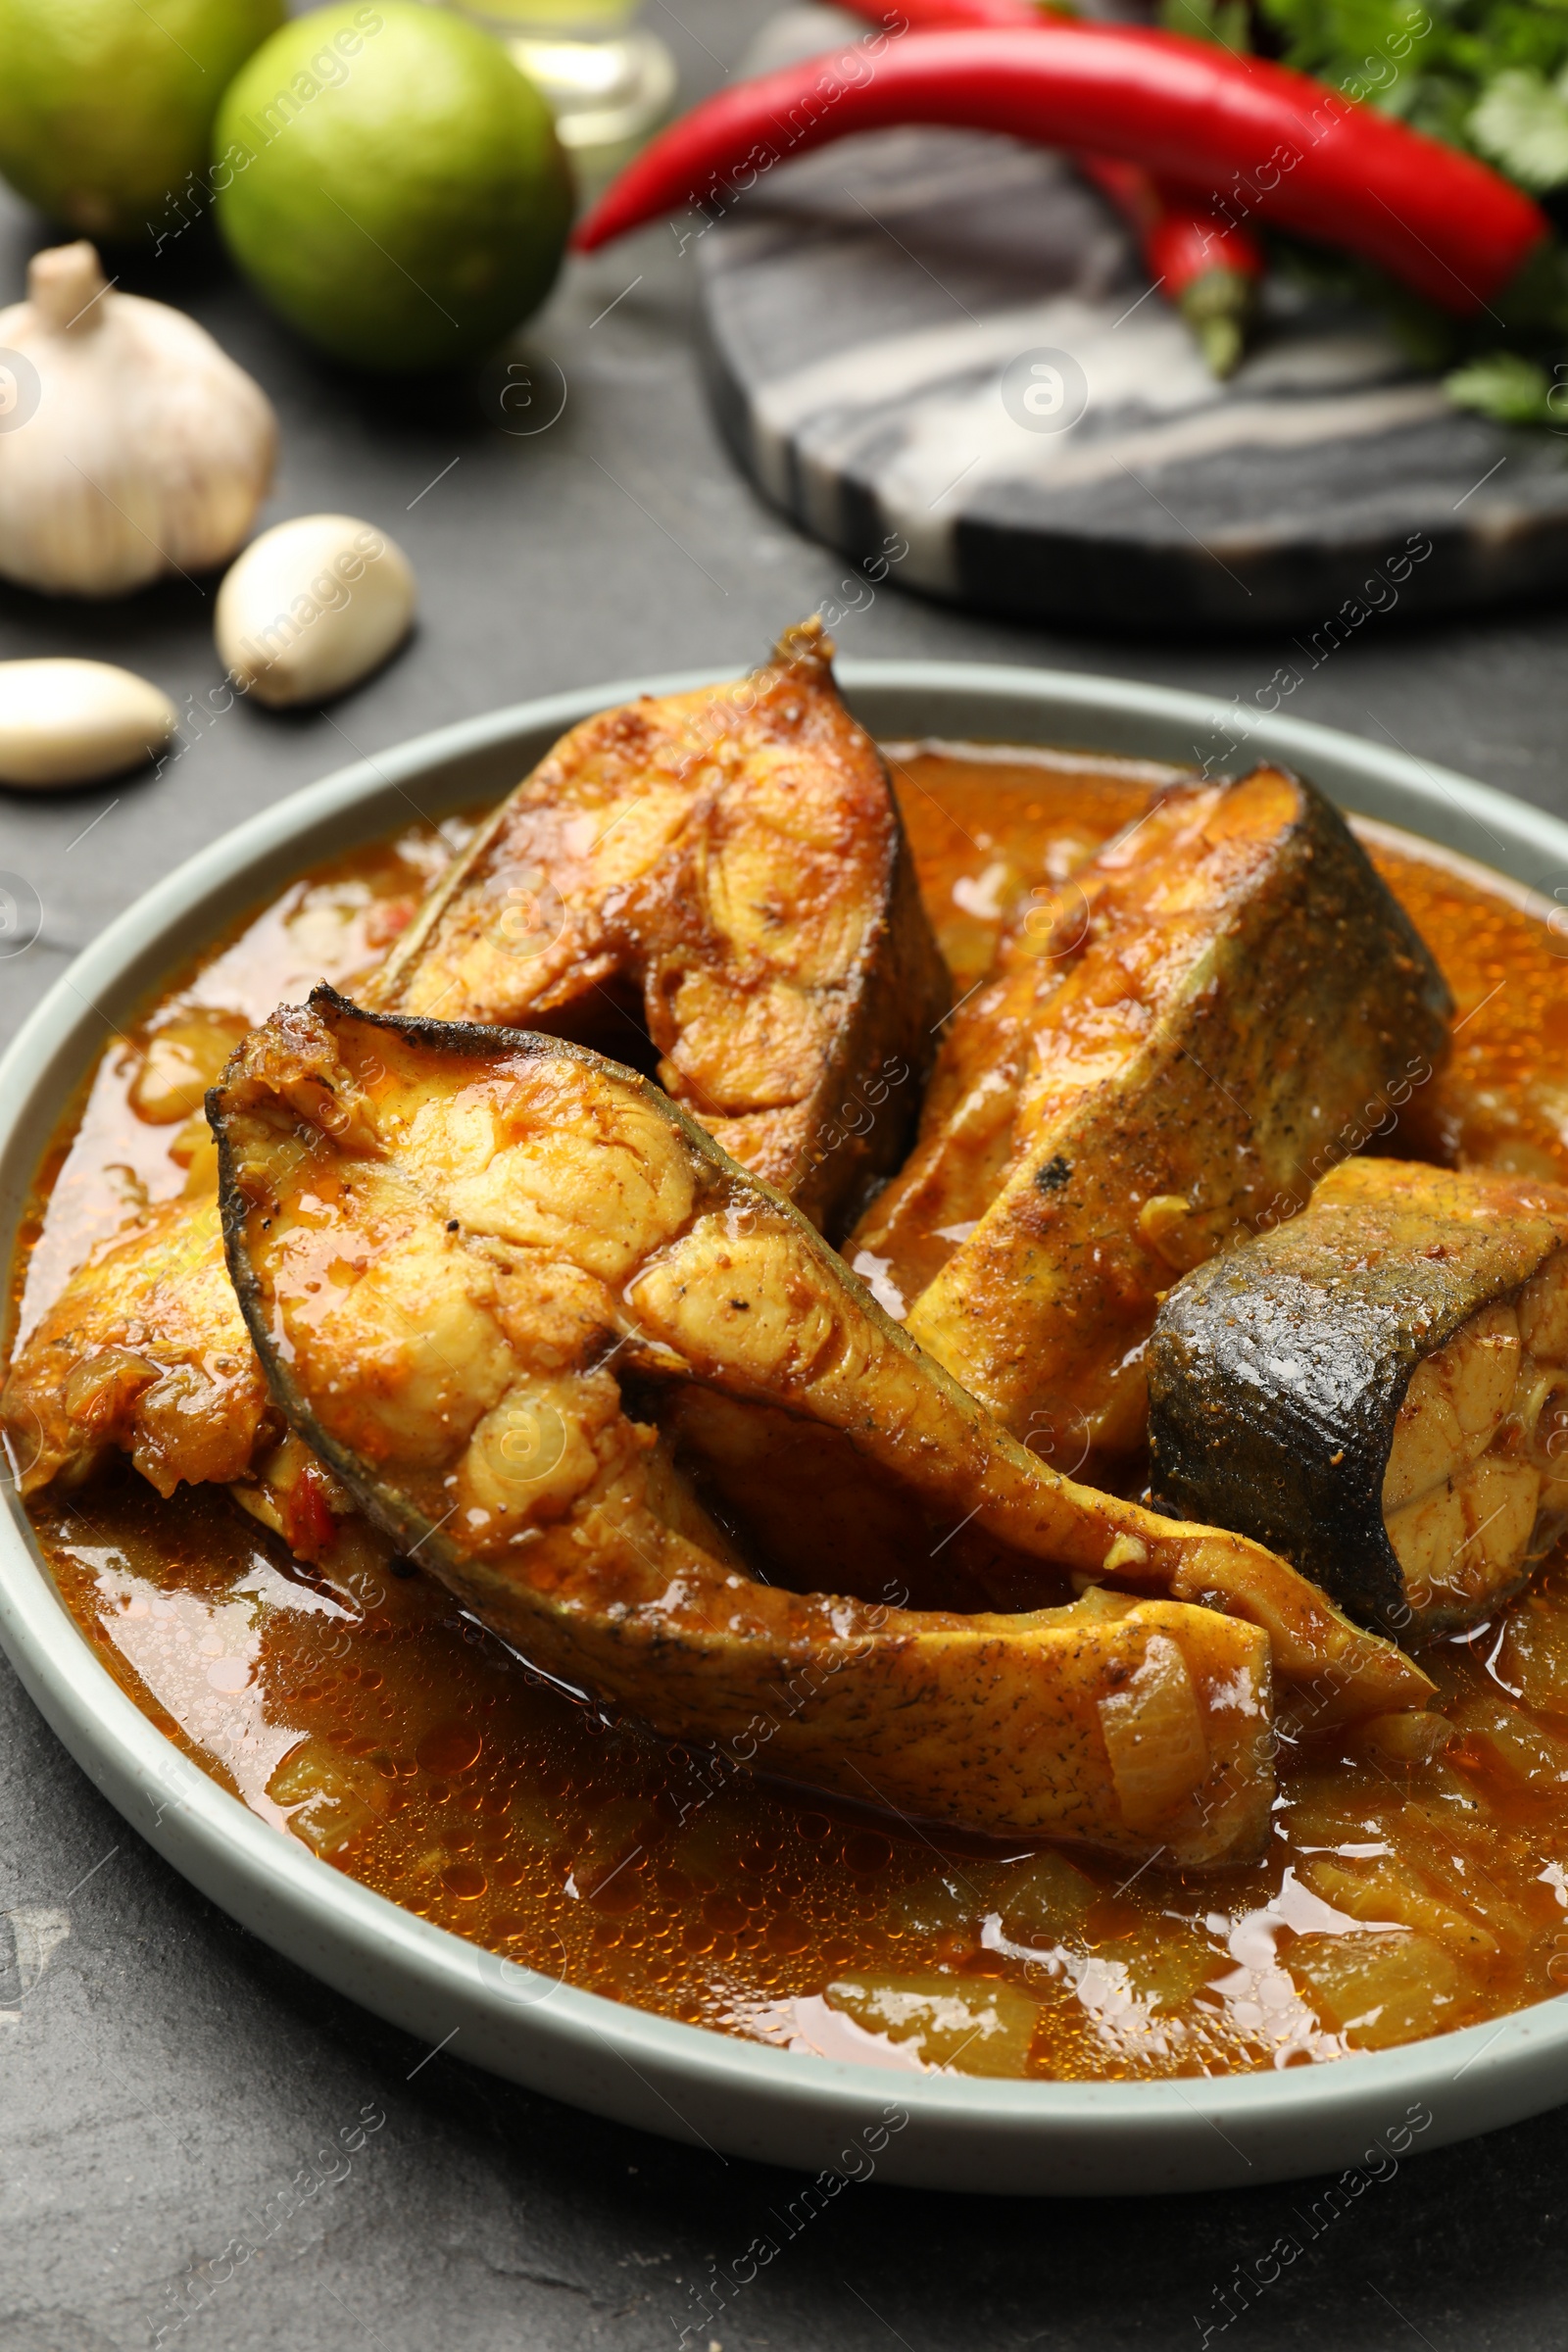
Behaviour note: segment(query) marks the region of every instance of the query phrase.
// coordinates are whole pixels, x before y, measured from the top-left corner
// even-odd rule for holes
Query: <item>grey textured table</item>
[[[729,2267],[799,2185],[783,2177],[627,2133],[427,2054],[284,1964],[199,1899],[95,1796],[0,1664],[0,2347],[10,2352],[125,2352],[154,2343],[311,2352],[515,2352],[518,2347],[669,2347],[689,2318],[691,2286]],[[51,801],[0,800],[0,866],[27,877],[44,907],[37,943],[0,963],[0,1017],[13,1024],[103,923],[169,867],[257,807],[343,762],[458,716],[554,688],[669,666],[746,662],[783,622],[835,592],[844,564],[795,536],[739,480],[709,425],[692,355],[693,270],[664,233],[575,270],[531,334],[569,387],[560,422],[535,438],[511,438],[452,400],[351,387],[301,354],[201,250],[169,249],[152,290],[189,306],[268,387],[284,418],[284,456],[270,515],[343,507],[391,527],[417,564],[425,596],[419,636],[394,667],[327,713],[289,720],[244,707],[187,729],[191,747],[161,775]],[[690,2344],[732,2352],[1140,2345],[1236,2343],[1521,2352],[1562,2343],[1568,2280],[1568,2113],[1407,2164],[1328,2218],[1320,2183],[1152,2205],[976,2202],[858,2185],[836,2200]],[[1252,700],[1284,664],[1306,671],[1292,708],[1453,764],[1568,814],[1561,743],[1568,614],[1533,612],[1417,632],[1375,618],[1316,667],[1290,643],[1119,644],[1004,629],[907,599],[888,584],[840,630],[848,650],[1050,662],[1152,677]],[[135,665],[196,710],[217,681],[207,588],[181,584],[98,612],[0,596],[0,653],[95,653]],[[369,2099],[388,2119],[336,2187],[312,2199],[238,2272],[222,2251]],[[715,81],[763,13],[758,0],[654,0],[692,92]],[[13,210],[0,219],[0,288],[9,299],[41,225]],[[69,1914],[69,1934],[44,1960],[40,1914]],[[1260,2257],[1276,2282],[1217,2300]],[[1287,2231],[1302,2249],[1283,2270],[1265,2257]]]

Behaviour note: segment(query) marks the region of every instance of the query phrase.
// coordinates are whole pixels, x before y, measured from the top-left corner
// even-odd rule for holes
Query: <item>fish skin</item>
[[[1385,1523],[1384,1483],[1399,1413],[1414,1375],[1484,1309],[1514,1300],[1568,1239],[1568,1190],[1536,1178],[1366,1157],[1345,1161],[1321,1182],[1306,1212],[1207,1263],[1177,1284],[1160,1311],[1149,1351],[1153,1487],[1171,1505],[1242,1530],[1290,1559],[1354,1614],[1410,1641],[1484,1614],[1483,1608],[1413,1609]]]
[[[1338,1656],[1349,1713],[1421,1705],[1431,1687],[1392,1646],[1357,1633],[1265,1552],[1062,1481],[1012,1441],[892,1322],[806,1220],[648,1082],[573,1045],[534,1035],[368,1014],[321,989],[250,1038],[210,1099],[233,1282],[282,1412],[401,1549],[412,1550],[532,1663],[676,1737],[709,1739],[781,1776],[989,1835],[1065,1838],[1133,1856],[1161,1846],[1193,1867],[1256,1851],[1272,1785],[1268,1614],[1300,1609],[1309,1671]],[[1069,1606],[956,1612],[757,1582],[739,1541],[710,1515],[701,1470],[721,1487],[728,1464],[680,1408],[688,1398],[781,1413],[819,1437],[826,1462],[852,1450],[943,1542],[971,1521],[981,1539],[969,1568],[1009,1599],[1029,1581],[1060,1597],[1073,1569],[1096,1585],[1129,1551],[1149,1593],[1093,1591]],[[1157,1819],[1112,1763],[1119,1705],[1172,1705],[1196,1759],[1188,1782]],[[776,1496],[784,1514],[810,1509],[798,1479]],[[1237,1615],[1194,1604],[1231,1583]]]
[[[745,679],[600,712],[571,730],[500,808],[434,891],[363,1001],[382,1010],[545,1030],[625,1055],[627,1028],[612,1000],[630,989],[659,1056],[659,1083],[738,1159],[787,1195],[834,1240],[904,1156],[951,994],[886,767],[875,745],[842,706],[832,674],[833,642],[815,617],[784,633],[768,664]],[[510,936],[508,909],[532,927]]]
[[[834,1222],[904,1150],[949,990],[884,764],[839,701],[819,621],[786,632],[771,663],[746,680],[602,712],[568,734],[502,804],[467,851],[437,883],[387,964],[365,987],[366,1002],[413,1010],[440,1001],[451,1017],[567,1026],[638,957],[667,1083],[695,1109],[694,1080],[679,1064],[683,1034],[661,1010],[680,960],[710,955],[723,1001],[707,1008],[707,1074],[715,1085],[759,1045],[754,1011],[767,973],[804,1014],[820,1050],[791,1102],[705,1121],[734,1154],[794,1196],[815,1222]],[[97,1252],[73,1274],[12,1363],[0,1409],[29,1463],[25,1493],[118,1446],[167,1494],[180,1480],[244,1478],[253,1465],[246,1428],[265,1451],[277,1433],[259,1418],[267,1393],[223,1278],[214,1195],[192,1193]],[[611,848],[628,840],[643,757],[662,780],[646,799],[659,822],[660,856],[594,864],[578,857],[557,899],[567,927],[547,956],[496,947],[495,909],[581,815],[587,784],[624,795],[620,816],[607,819]],[[787,955],[745,955],[707,920],[728,861],[740,860],[757,892],[797,906]],[[88,1424],[67,1411],[67,1385],[83,1360],[127,1347],[130,1329],[162,1387],[133,1375],[98,1387]],[[692,782],[697,746],[726,769],[723,790],[704,795]],[[212,1398],[210,1416],[165,1412],[179,1386]],[[242,1372],[215,1385],[204,1367],[239,1350]]]
[[[1067,938],[1030,938],[1027,915],[1004,942],[994,981],[956,1021],[933,1077],[921,1135],[907,1168],[873,1205],[852,1241],[925,1279],[907,1313],[907,1329],[1016,1434],[1042,1432],[1057,1459],[1116,1458],[1142,1443],[1147,1409],[1143,1349],[1171,1279],[1262,1222],[1305,1205],[1315,1175],[1366,1140],[1364,1128],[1430,1072],[1445,1047],[1452,1003],[1429,953],[1339,815],[1310,785],[1263,767],[1235,784],[1178,786],[1075,876],[1059,917]],[[932,1273],[931,1236],[937,1223],[974,1226]],[[1072,1456],[1063,1453],[1064,1432],[1082,1435]]]

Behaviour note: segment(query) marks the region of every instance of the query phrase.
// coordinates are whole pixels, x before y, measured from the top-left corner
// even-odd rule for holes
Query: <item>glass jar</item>
[[[667,113],[677,87],[674,61],[664,41],[635,23],[640,0],[461,0],[463,11],[500,39],[544,94],[555,111],[559,133],[587,188],[605,180],[632,155]]]

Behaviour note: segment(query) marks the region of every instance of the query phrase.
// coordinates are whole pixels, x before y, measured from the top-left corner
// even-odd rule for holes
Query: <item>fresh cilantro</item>
[[[1451,145],[1469,149],[1547,204],[1560,223],[1568,223],[1568,0],[1255,0],[1250,44]],[[1568,352],[1568,249],[1555,233],[1537,250],[1506,296],[1475,322],[1449,320],[1364,264],[1303,249],[1296,239],[1274,238],[1275,257],[1287,268],[1351,292],[1374,293],[1412,356],[1441,370],[1451,399],[1504,422],[1568,425],[1568,367],[1557,374],[1558,356]],[[1241,48],[1235,0],[1161,0],[1162,20],[1172,28]],[[1509,348],[1495,349],[1500,324]]]
[[[1160,0],[1160,21],[1165,29],[1192,37],[1206,39],[1239,54],[1246,54],[1250,46],[1249,0]]]
[[[1500,73],[1484,93],[1467,120],[1470,137],[1479,150],[1524,186],[1543,193],[1568,180],[1568,74],[1561,74],[1550,84],[1535,70],[1512,67]]]
[[[1308,71],[1451,143],[1480,148],[1473,119],[1501,75],[1523,75],[1546,92],[1568,66],[1568,0],[1261,0],[1262,16],[1287,63]]]
[[[1502,422],[1521,424],[1550,422],[1554,414],[1548,404],[1553,387],[1544,368],[1516,354],[1503,352],[1480,358],[1446,375],[1444,387],[1455,405],[1479,411]]]

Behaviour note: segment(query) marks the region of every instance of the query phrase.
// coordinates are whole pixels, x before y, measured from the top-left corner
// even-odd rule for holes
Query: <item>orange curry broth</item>
[[[597,1718],[548,1687],[470,1621],[431,1577],[373,1572],[348,1591],[302,1567],[220,1491],[183,1489],[168,1503],[120,1463],[74,1494],[45,1492],[30,1508],[65,1600],[110,1672],[171,1739],[261,1815],[347,1874],[438,1925],[580,1985],[673,2017],[788,2046],[915,2068],[1063,2078],[1214,2074],[1334,2058],[1509,2011],[1554,1992],[1568,1968],[1568,1566],[1552,1561],[1502,1620],[1424,1653],[1461,1737],[1436,1763],[1393,1768],[1343,1735],[1286,1749],[1269,1859],[1257,1868],[1179,1876],[1047,1850],[1006,1857],[837,1808]],[[200,1071],[151,1125],[128,1102],[150,1042],[220,1013],[242,1027],[323,974],[348,986],[386,948],[465,826],[448,825],[445,841],[428,828],[316,870],[180,976],[127,1040],[109,1049],[42,1174],[19,1264],[17,1310],[25,1324],[94,1241],[185,1182],[177,1120],[198,1102]],[[1568,1175],[1568,1127],[1547,1072],[1568,1035],[1568,966],[1520,892],[1383,828],[1365,827],[1369,847],[1446,969],[1461,1020],[1452,1066],[1407,1111],[1402,1146]],[[1047,890],[1178,771],[1059,753],[929,745],[890,749],[933,920],[961,995],[985,970],[1002,918],[1032,888]]]

